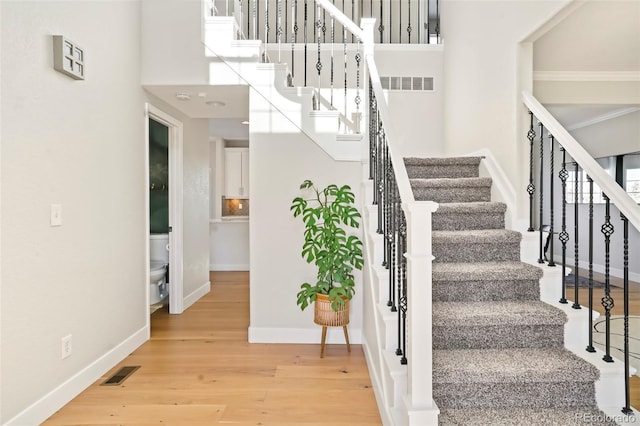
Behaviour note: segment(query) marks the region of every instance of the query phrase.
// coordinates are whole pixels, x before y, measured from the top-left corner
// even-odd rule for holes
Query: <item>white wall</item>
[[[526,112],[520,100],[520,92],[524,89],[531,89],[531,74],[532,48],[518,44],[565,5],[568,1],[521,1],[461,0],[441,3],[441,24],[446,52],[444,56],[445,93],[444,110],[444,134],[446,155],[463,155],[485,147],[491,151],[516,189],[521,188],[517,217],[526,216],[525,204],[526,170],[522,166],[528,158],[526,131],[519,122]]]
[[[183,185],[184,220],[183,263],[183,293],[186,299],[192,302],[197,300],[188,296],[197,294],[201,295],[209,291],[209,240],[208,236],[209,222],[209,166],[208,119],[192,119],[184,118]]]
[[[595,158],[629,153],[639,151],[640,149],[640,111],[636,111],[635,113],[631,113],[585,127],[571,131],[571,135]]]
[[[348,184],[354,189],[357,202],[362,202],[359,185],[363,177],[360,162],[335,162],[287,120],[251,88],[250,97],[251,112],[250,121],[250,186],[251,190],[250,245],[251,276],[250,280],[251,304],[249,338],[251,342],[279,342],[316,343],[320,341],[320,327],[312,323],[313,309],[309,308],[302,313],[296,303],[296,295],[302,282],[315,280],[316,270],[312,265],[308,265],[300,255],[303,239],[303,225],[297,218],[293,218],[289,209],[292,199],[300,194],[299,185],[304,179],[311,179],[322,187],[329,183]],[[356,295],[353,300],[349,330],[354,343],[359,342],[362,325],[362,295],[358,294],[361,290],[362,280],[360,272],[357,278]],[[337,328],[329,331],[328,340],[340,343],[344,342],[341,330]]]
[[[1,407],[0,423],[5,423],[29,407],[31,416],[22,417],[18,424],[37,424],[56,410],[66,394],[55,387],[72,387],[87,380],[86,386],[113,365],[102,365],[104,355],[110,362],[117,362],[146,338],[146,287],[144,185],[144,99],[139,80],[140,36],[139,30],[140,8],[139,2],[31,1],[1,1],[2,60],[2,125],[2,228]],[[52,38],[54,34],[63,34],[86,49],[86,81],[74,81],[53,69]],[[62,204],[62,227],[49,227],[50,204]],[[61,361],[61,337],[73,334],[73,355]]]
[[[202,40],[202,30],[203,8],[201,0],[141,0],[142,20],[141,80],[143,85],[166,84],[209,84],[209,73],[208,62],[204,55],[205,49]]]
[[[404,156],[431,156],[435,157],[442,156],[444,151],[443,128],[443,108],[445,84],[443,70],[443,62],[444,50],[442,45],[413,45],[409,46],[387,45],[376,45],[375,54],[375,60],[380,76],[434,77],[434,91],[388,91],[387,100],[391,110],[392,123],[398,138],[397,144]]]

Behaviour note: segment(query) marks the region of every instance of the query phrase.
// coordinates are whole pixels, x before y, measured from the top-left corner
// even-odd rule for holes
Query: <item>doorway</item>
[[[182,195],[182,142],[183,126],[181,122],[150,104],[146,104],[145,113],[146,146],[145,153],[145,172],[146,213],[146,257],[147,265],[151,264],[150,248],[153,235],[154,244],[158,243],[157,239],[162,238],[163,234],[168,236],[168,263],[165,288],[168,294],[169,314],[179,314],[183,313],[183,276],[182,272],[183,244],[182,220],[183,216]],[[150,284],[147,288],[147,319],[151,312],[150,299],[159,296],[152,294]],[[147,282],[150,281],[151,268],[147,267]],[[167,146],[163,155],[163,145]]]

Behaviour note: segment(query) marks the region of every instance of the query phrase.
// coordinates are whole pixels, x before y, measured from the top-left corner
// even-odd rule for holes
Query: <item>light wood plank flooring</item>
[[[43,425],[148,425],[160,423],[170,425],[299,425],[304,426],[377,425],[381,424],[361,346],[352,344],[352,353],[348,354],[344,345],[328,345],[324,360],[319,358],[319,345],[247,344],[248,310],[248,272],[211,272],[212,291],[180,316],[170,315],[163,308],[152,315],[152,338],[111,371],[51,417]],[[120,386],[98,386],[107,378],[124,365],[141,365],[139,369]],[[640,315],[640,283],[632,283],[630,294],[630,315]],[[631,380],[631,406],[640,407],[640,378],[633,376]],[[616,301],[622,301],[622,291],[617,280],[612,279],[612,295]],[[579,288],[580,303],[587,304],[587,289]],[[613,311],[614,315],[621,314],[622,304],[618,303]],[[567,298],[572,299],[572,290],[568,289]]]
[[[623,296],[623,279],[610,276],[611,296],[615,302],[614,308],[610,311],[612,315],[624,315]],[[629,316],[640,316],[640,283],[631,281],[629,287]],[[632,407],[640,409],[640,377],[633,375],[630,379],[630,402]],[[603,315],[604,311],[600,301],[603,295],[603,289],[594,289],[594,310]],[[588,306],[588,287],[579,287],[578,292],[578,301],[583,306]],[[574,286],[570,284],[566,286],[566,297],[570,305],[575,298]],[[594,280],[604,283],[604,275],[600,273],[594,272],[593,276]],[[629,329],[630,336],[640,339],[640,330]],[[579,276],[588,277],[588,271],[583,269],[579,269]],[[621,359],[623,355],[612,352],[612,356]],[[556,266],[560,268],[561,264]]]
[[[148,341],[107,374],[47,420],[43,425],[148,425],[161,423],[167,425],[292,425],[300,426],[381,425],[380,419],[361,345],[352,345],[352,353],[348,353],[345,345],[327,345],[324,359],[319,358],[320,345],[260,344],[247,344],[247,330],[249,323],[249,306],[248,273],[242,272],[211,272],[212,291],[181,315],[169,315],[164,308],[152,314],[152,337]],[[120,368],[127,365],[141,365],[121,386],[99,386],[102,382]]]

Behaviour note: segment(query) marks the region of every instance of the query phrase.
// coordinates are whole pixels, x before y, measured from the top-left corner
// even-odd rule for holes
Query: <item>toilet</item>
[[[149,304],[153,305],[162,301],[168,297],[169,291],[168,286],[170,285],[166,281],[166,274],[169,261],[169,238],[168,234],[150,234],[150,277],[149,284],[150,288],[149,295]]]

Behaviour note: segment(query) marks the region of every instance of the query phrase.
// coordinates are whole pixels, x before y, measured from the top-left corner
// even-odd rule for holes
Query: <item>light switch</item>
[[[51,204],[50,221],[50,225],[53,226],[61,226],[62,224],[62,208],[61,204]]]

